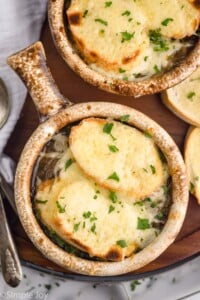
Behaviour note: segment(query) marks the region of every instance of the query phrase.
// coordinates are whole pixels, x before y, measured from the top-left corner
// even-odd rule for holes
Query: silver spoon
[[[16,206],[14,196],[14,191],[10,184],[6,181],[4,177],[1,173],[0,171],[0,191],[2,191],[3,195],[3,197],[4,195],[7,201],[8,199],[8,201],[16,215],[18,215]]]
[[[8,117],[9,113],[9,104],[7,90],[4,83],[3,82],[3,81],[0,77],[0,128],[2,128],[6,121]]]
[[[2,271],[3,276],[5,280],[10,286],[14,287],[18,286],[22,278],[22,271],[21,266],[15,245],[13,240],[7,220],[1,194],[0,195],[0,222],[1,220],[0,227],[0,252]]]
[[[13,195],[12,191],[6,188],[5,181],[0,177],[0,184],[2,189],[0,192],[0,258],[2,269],[2,273],[5,280],[10,286],[14,287],[18,286],[22,278],[22,271],[20,262],[14,242],[11,233],[5,212],[1,192],[3,190],[7,199],[14,196]],[[9,107],[8,94],[4,83],[0,77],[0,128],[2,128],[6,121],[9,114]],[[12,200],[14,204],[14,201],[14,197]],[[15,207],[13,204],[13,208],[15,209]]]

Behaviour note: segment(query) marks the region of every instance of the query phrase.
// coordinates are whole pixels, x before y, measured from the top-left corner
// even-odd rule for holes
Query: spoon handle
[[[16,206],[15,201],[14,195],[14,191],[10,184],[6,181],[2,174],[0,172],[0,191],[2,191],[3,195],[3,197],[4,195],[7,201],[8,199],[8,201],[16,215],[18,215]]]
[[[2,269],[2,273],[6,282],[11,286],[14,287],[18,286],[22,278],[22,271],[19,259],[16,248],[14,244],[14,243],[7,220],[1,194],[0,195],[0,256]]]

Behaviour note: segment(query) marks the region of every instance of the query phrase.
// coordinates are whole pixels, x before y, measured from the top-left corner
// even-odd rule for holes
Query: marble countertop
[[[127,299],[132,300],[182,300],[186,299],[191,300],[200,300],[200,286],[199,282],[200,274],[200,256],[172,270],[159,274],[159,275],[129,282],[110,284],[102,284],[84,283],[60,278],[47,274],[36,271],[26,267],[23,267],[23,279],[19,287],[15,288],[11,288],[4,283],[1,272],[0,275],[0,300],[20,299],[31,300],[97,300],[123,300]]]

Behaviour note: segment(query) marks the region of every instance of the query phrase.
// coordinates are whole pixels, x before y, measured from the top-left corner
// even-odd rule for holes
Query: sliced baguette
[[[111,7],[105,7],[105,1],[79,1],[73,0],[67,11],[67,15],[71,32],[77,47],[87,63],[97,63],[98,66],[109,71],[113,71],[118,73],[124,69],[128,70],[139,64],[144,59],[144,50],[149,46],[149,41],[144,30],[146,19],[135,1],[112,1]],[[128,18],[129,11],[134,12],[134,16],[130,15]],[[134,18],[134,22],[129,22],[130,18]],[[123,16],[122,14],[126,12]]]
[[[134,128],[116,121],[109,121],[104,119],[92,118],[83,120],[79,125],[72,127],[69,139],[70,148],[76,161],[85,173],[100,185],[115,191],[120,191],[136,199],[140,199],[150,194],[160,186],[162,185],[166,178],[166,173],[164,165],[160,157],[159,152],[155,144],[151,138],[145,136],[145,134]],[[109,124],[113,126],[109,134],[104,131]]]
[[[200,203],[200,157],[199,159],[200,151],[200,128],[194,127],[190,127],[190,128],[187,134],[185,142],[185,147],[184,152],[185,160],[188,176],[190,187],[190,191],[196,198],[198,202],[199,205]]]
[[[89,0],[72,0],[69,7],[66,12],[70,30],[74,41],[81,55],[88,64],[94,64],[105,71],[119,73],[129,71],[134,72],[140,64],[144,64],[152,49],[152,45],[150,45],[149,30],[160,30],[160,34],[165,37],[170,38],[166,47],[170,49],[170,39],[175,39],[179,40],[185,37],[193,35],[198,28],[200,19],[200,11],[191,1],[185,0],[173,1],[175,0],[156,0],[152,1],[148,0],[135,1],[131,0],[121,1],[114,0],[110,2]],[[160,39],[156,32],[153,39]],[[154,62],[152,67],[158,63]],[[161,66],[166,63],[165,60]],[[172,48],[176,45],[173,43]],[[162,59],[166,60],[166,57]]]
[[[200,126],[200,67],[196,71],[185,80],[179,84],[167,90],[162,92],[161,95],[164,104],[174,113],[179,117],[190,124],[196,126]]]
[[[139,248],[143,248],[155,239],[155,233],[159,234],[159,230],[151,227],[151,223],[155,220],[156,208],[147,210],[145,205],[133,205],[133,202],[127,201],[126,197],[119,198],[117,194],[112,193],[112,198],[110,191],[100,187],[86,177],[75,161],[74,161],[66,171],[63,167],[65,161],[72,157],[69,150],[59,163],[59,168],[62,167],[59,177],[54,179],[39,183],[35,199],[35,205],[37,210],[39,210],[40,221],[51,230],[55,232],[65,241],[88,253],[91,256],[96,256],[106,260],[119,261],[129,256]],[[141,230],[137,229],[138,218],[147,219],[150,227],[145,230]],[[163,199],[163,206],[165,199],[164,192],[161,187],[152,198],[156,201]]]

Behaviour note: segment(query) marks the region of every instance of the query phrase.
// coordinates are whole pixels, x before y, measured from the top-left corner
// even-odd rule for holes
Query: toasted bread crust
[[[198,158],[200,151],[200,128],[194,127],[191,126],[188,131],[185,141],[184,154],[187,171],[188,175],[190,188],[190,192],[194,195],[197,200],[198,204],[200,204],[200,163],[199,156]]]
[[[102,186],[111,190],[117,191],[121,191],[126,194],[133,197],[133,199],[141,199],[150,194],[160,186],[162,185],[166,178],[166,173],[158,151],[152,139],[145,136],[145,134],[136,129],[115,121],[95,118],[91,118],[82,121],[79,125],[73,127],[70,134],[69,141],[71,150],[77,162],[84,172]],[[113,124],[112,133],[109,135],[104,132],[104,126],[109,123]],[[113,179],[109,177],[115,172],[119,178]],[[112,152],[109,147],[116,147],[116,153]]]
[[[133,201],[126,199],[126,196],[115,194],[117,200],[113,203],[110,197],[110,191],[98,186],[86,176],[74,161],[67,171],[61,170],[58,178],[39,183],[35,198],[35,207],[41,212],[39,213],[40,221],[48,228],[56,232],[63,240],[79,249],[88,253],[91,257],[95,256],[105,260],[116,261],[120,261],[134,253],[138,247],[141,248],[155,238],[155,228],[150,228],[145,232],[141,230],[137,230],[137,218],[146,219],[148,218],[149,222],[153,221],[152,208],[148,212],[145,206],[133,205]],[[59,163],[62,167],[64,162],[72,155],[68,150]],[[121,240],[125,241],[126,245],[122,247],[116,243]],[[159,199],[163,198],[163,204],[165,199],[159,191]],[[41,199],[45,199],[45,203],[42,203]],[[120,227],[118,225],[120,219]],[[153,214],[156,215],[156,210]]]
[[[193,35],[198,28],[200,19],[200,10],[186,0],[176,1],[172,0],[159,2],[159,0],[153,1],[148,0],[119,2],[112,1],[110,6],[106,8],[105,3],[97,1],[83,1],[72,0],[70,5],[66,12],[70,30],[77,48],[85,62],[89,64],[94,64],[105,71],[120,73],[120,70],[130,70],[134,73],[135,68],[140,64],[142,64],[144,59],[149,53],[148,49],[151,49],[149,34],[149,30],[160,30],[161,35],[170,39],[175,39],[179,40],[185,37]]]
[[[200,68],[199,68],[190,75],[187,79],[175,86],[167,90],[162,92],[161,95],[163,102],[171,111],[186,122],[192,125],[196,126],[200,126],[200,104],[199,100],[200,92]]]

